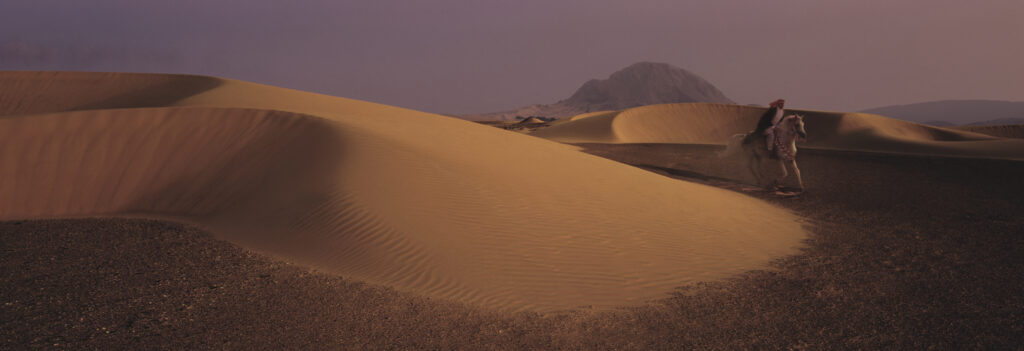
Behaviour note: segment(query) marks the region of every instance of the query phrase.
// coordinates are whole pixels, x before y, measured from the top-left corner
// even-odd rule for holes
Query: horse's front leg
[[[800,192],[804,191],[804,185],[803,185],[801,173],[799,169],[795,160],[796,159],[789,161],[797,180]]]
[[[780,159],[778,163],[781,169],[781,174],[776,180],[773,185],[773,187],[777,190],[788,175],[788,173],[786,167],[785,162],[781,160]]]

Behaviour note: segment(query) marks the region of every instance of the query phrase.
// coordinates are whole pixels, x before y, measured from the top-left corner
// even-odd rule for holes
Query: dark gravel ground
[[[606,145],[581,145],[588,152],[673,177],[738,190],[790,209],[807,218],[813,234],[800,254],[778,260],[772,269],[749,272],[729,280],[681,287],[662,301],[612,312],[581,311],[559,315],[509,314],[401,293],[280,262],[218,240],[195,228],[168,222],[134,219],[89,219],[0,222],[0,349],[815,349],[1024,349],[1024,200],[1024,162],[905,156],[849,152],[802,150],[799,159],[808,191],[793,198],[748,189],[736,168],[714,158],[715,146],[654,144]]]

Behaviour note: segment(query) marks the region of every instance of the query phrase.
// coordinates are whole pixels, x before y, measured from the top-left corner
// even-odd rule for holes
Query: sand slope
[[[563,123],[532,133],[536,136],[562,142],[633,143],[679,143],[724,144],[731,135],[751,130],[764,109],[748,106],[717,104],[688,103],[644,106]],[[865,113],[844,113],[796,110],[788,111],[804,114],[808,138],[806,146],[820,148],[959,156],[974,156],[1017,159],[1024,158],[1024,141],[999,138],[972,132],[928,126]]]
[[[0,72],[0,101],[6,102],[0,122],[0,219],[100,216],[142,216],[174,219],[204,225],[222,238],[281,258],[406,291],[500,308],[550,311],[586,306],[600,308],[631,304],[662,296],[673,287],[700,280],[715,279],[763,266],[777,256],[791,253],[805,234],[794,215],[755,199],[711,187],[671,179],[576,151],[572,147],[461,120],[394,107],[236,81],[194,76],[37,72]]]

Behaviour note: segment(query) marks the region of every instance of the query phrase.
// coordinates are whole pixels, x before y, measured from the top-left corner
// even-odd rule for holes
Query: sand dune
[[[394,107],[236,81],[194,76],[37,72],[0,72],[0,97],[5,109],[0,124],[0,195],[0,219],[106,216],[136,216],[166,218],[199,224],[230,241],[283,259],[407,291],[504,309],[550,311],[586,306],[601,308],[633,304],[664,296],[673,287],[701,280],[716,279],[763,266],[775,257],[792,253],[805,234],[795,215],[758,200],[712,187],[675,180],[576,151],[572,147],[461,120]],[[601,120],[603,115],[577,121]]]
[[[170,105],[180,100],[212,89],[224,83],[224,80],[211,77],[180,75],[141,75],[116,73],[28,71],[0,72],[0,80],[3,84],[0,100],[0,115],[11,115],[82,110],[163,106]]]
[[[1024,124],[1017,124],[1013,125],[996,125],[974,126],[966,126],[950,127],[949,129],[959,130],[983,134],[1001,138],[1011,138],[1024,139]]]
[[[555,125],[531,134],[536,136],[562,142],[575,143],[589,142],[602,143],[675,143],[724,144],[731,135],[751,130],[764,109],[749,106],[718,104],[688,103],[644,106],[616,112],[608,112]],[[998,138],[973,132],[928,126],[865,113],[842,113],[815,111],[788,110],[792,112],[804,114],[808,138],[806,146],[819,148],[906,153],[1024,159],[1024,140]]]

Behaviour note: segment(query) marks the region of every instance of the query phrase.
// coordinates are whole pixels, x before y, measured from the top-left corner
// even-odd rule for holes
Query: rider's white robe
[[[775,127],[782,118],[784,114],[783,108],[778,108],[775,114],[772,119],[772,125],[764,130],[764,135],[766,135],[766,146],[769,151],[774,150],[775,142]]]

